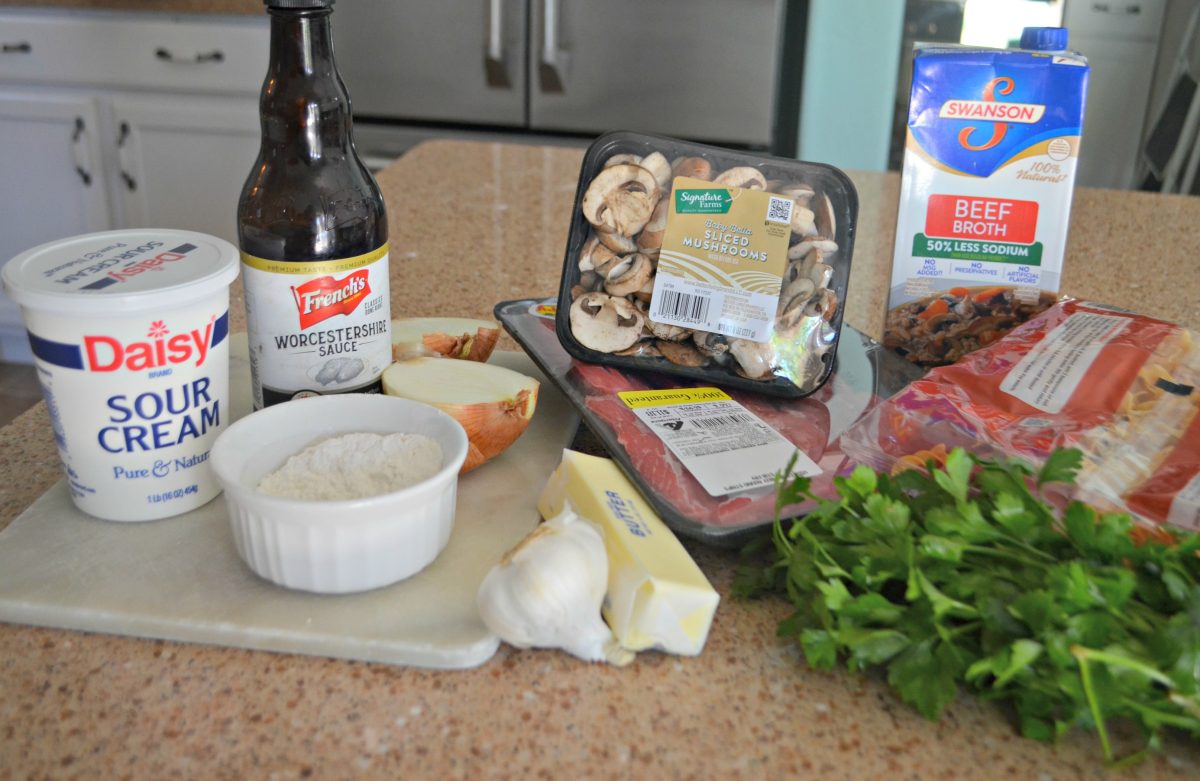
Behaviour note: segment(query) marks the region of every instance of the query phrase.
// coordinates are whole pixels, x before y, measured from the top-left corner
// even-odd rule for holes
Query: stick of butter
[[[609,564],[608,590],[602,613],[621,645],[633,651],[655,648],[676,654],[697,655],[703,648],[720,597],[674,535],[649,506],[612,460],[564,449],[563,461],[550,478],[539,499],[538,510],[546,519],[556,516],[568,502],[574,511],[603,529]]]

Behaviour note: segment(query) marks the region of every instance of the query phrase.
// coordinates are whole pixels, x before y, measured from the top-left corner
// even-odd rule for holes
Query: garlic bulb
[[[599,613],[607,589],[608,563],[603,538],[597,529],[577,515],[567,505],[560,514],[542,524],[502,558],[483,579],[477,597],[478,610],[486,626],[503,640],[519,648],[559,648],[587,661],[607,661],[618,666],[630,663],[633,653],[621,647]]]

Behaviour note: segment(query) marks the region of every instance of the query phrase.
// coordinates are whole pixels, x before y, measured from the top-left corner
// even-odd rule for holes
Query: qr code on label
[[[767,220],[771,222],[790,224],[794,205],[794,200],[786,198],[771,196],[769,202],[767,216]]]

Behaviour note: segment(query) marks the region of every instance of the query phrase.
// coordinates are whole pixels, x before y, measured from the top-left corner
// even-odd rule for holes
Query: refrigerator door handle
[[[559,18],[559,0],[542,0],[542,43],[538,69],[540,87],[543,92],[554,93],[564,93],[565,81],[566,54],[560,50],[558,38]]]
[[[504,52],[503,37],[503,7],[505,0],[487,0],[488,6],[487,33],[487,39],[485,47],[484,64],[486,80],[489,87],[512,87]]]

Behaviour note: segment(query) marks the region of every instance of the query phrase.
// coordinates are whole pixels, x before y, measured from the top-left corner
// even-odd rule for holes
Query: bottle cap
[[[269,8],[292,9],[310,9],[331,8],[335,0],[264,0],[264,5]]]
[[[1024,27],[1020,41],[1020,48],[1025,50],[1040,51],[1066,51],[1068,42],[1068,29],[1064,27]]]

